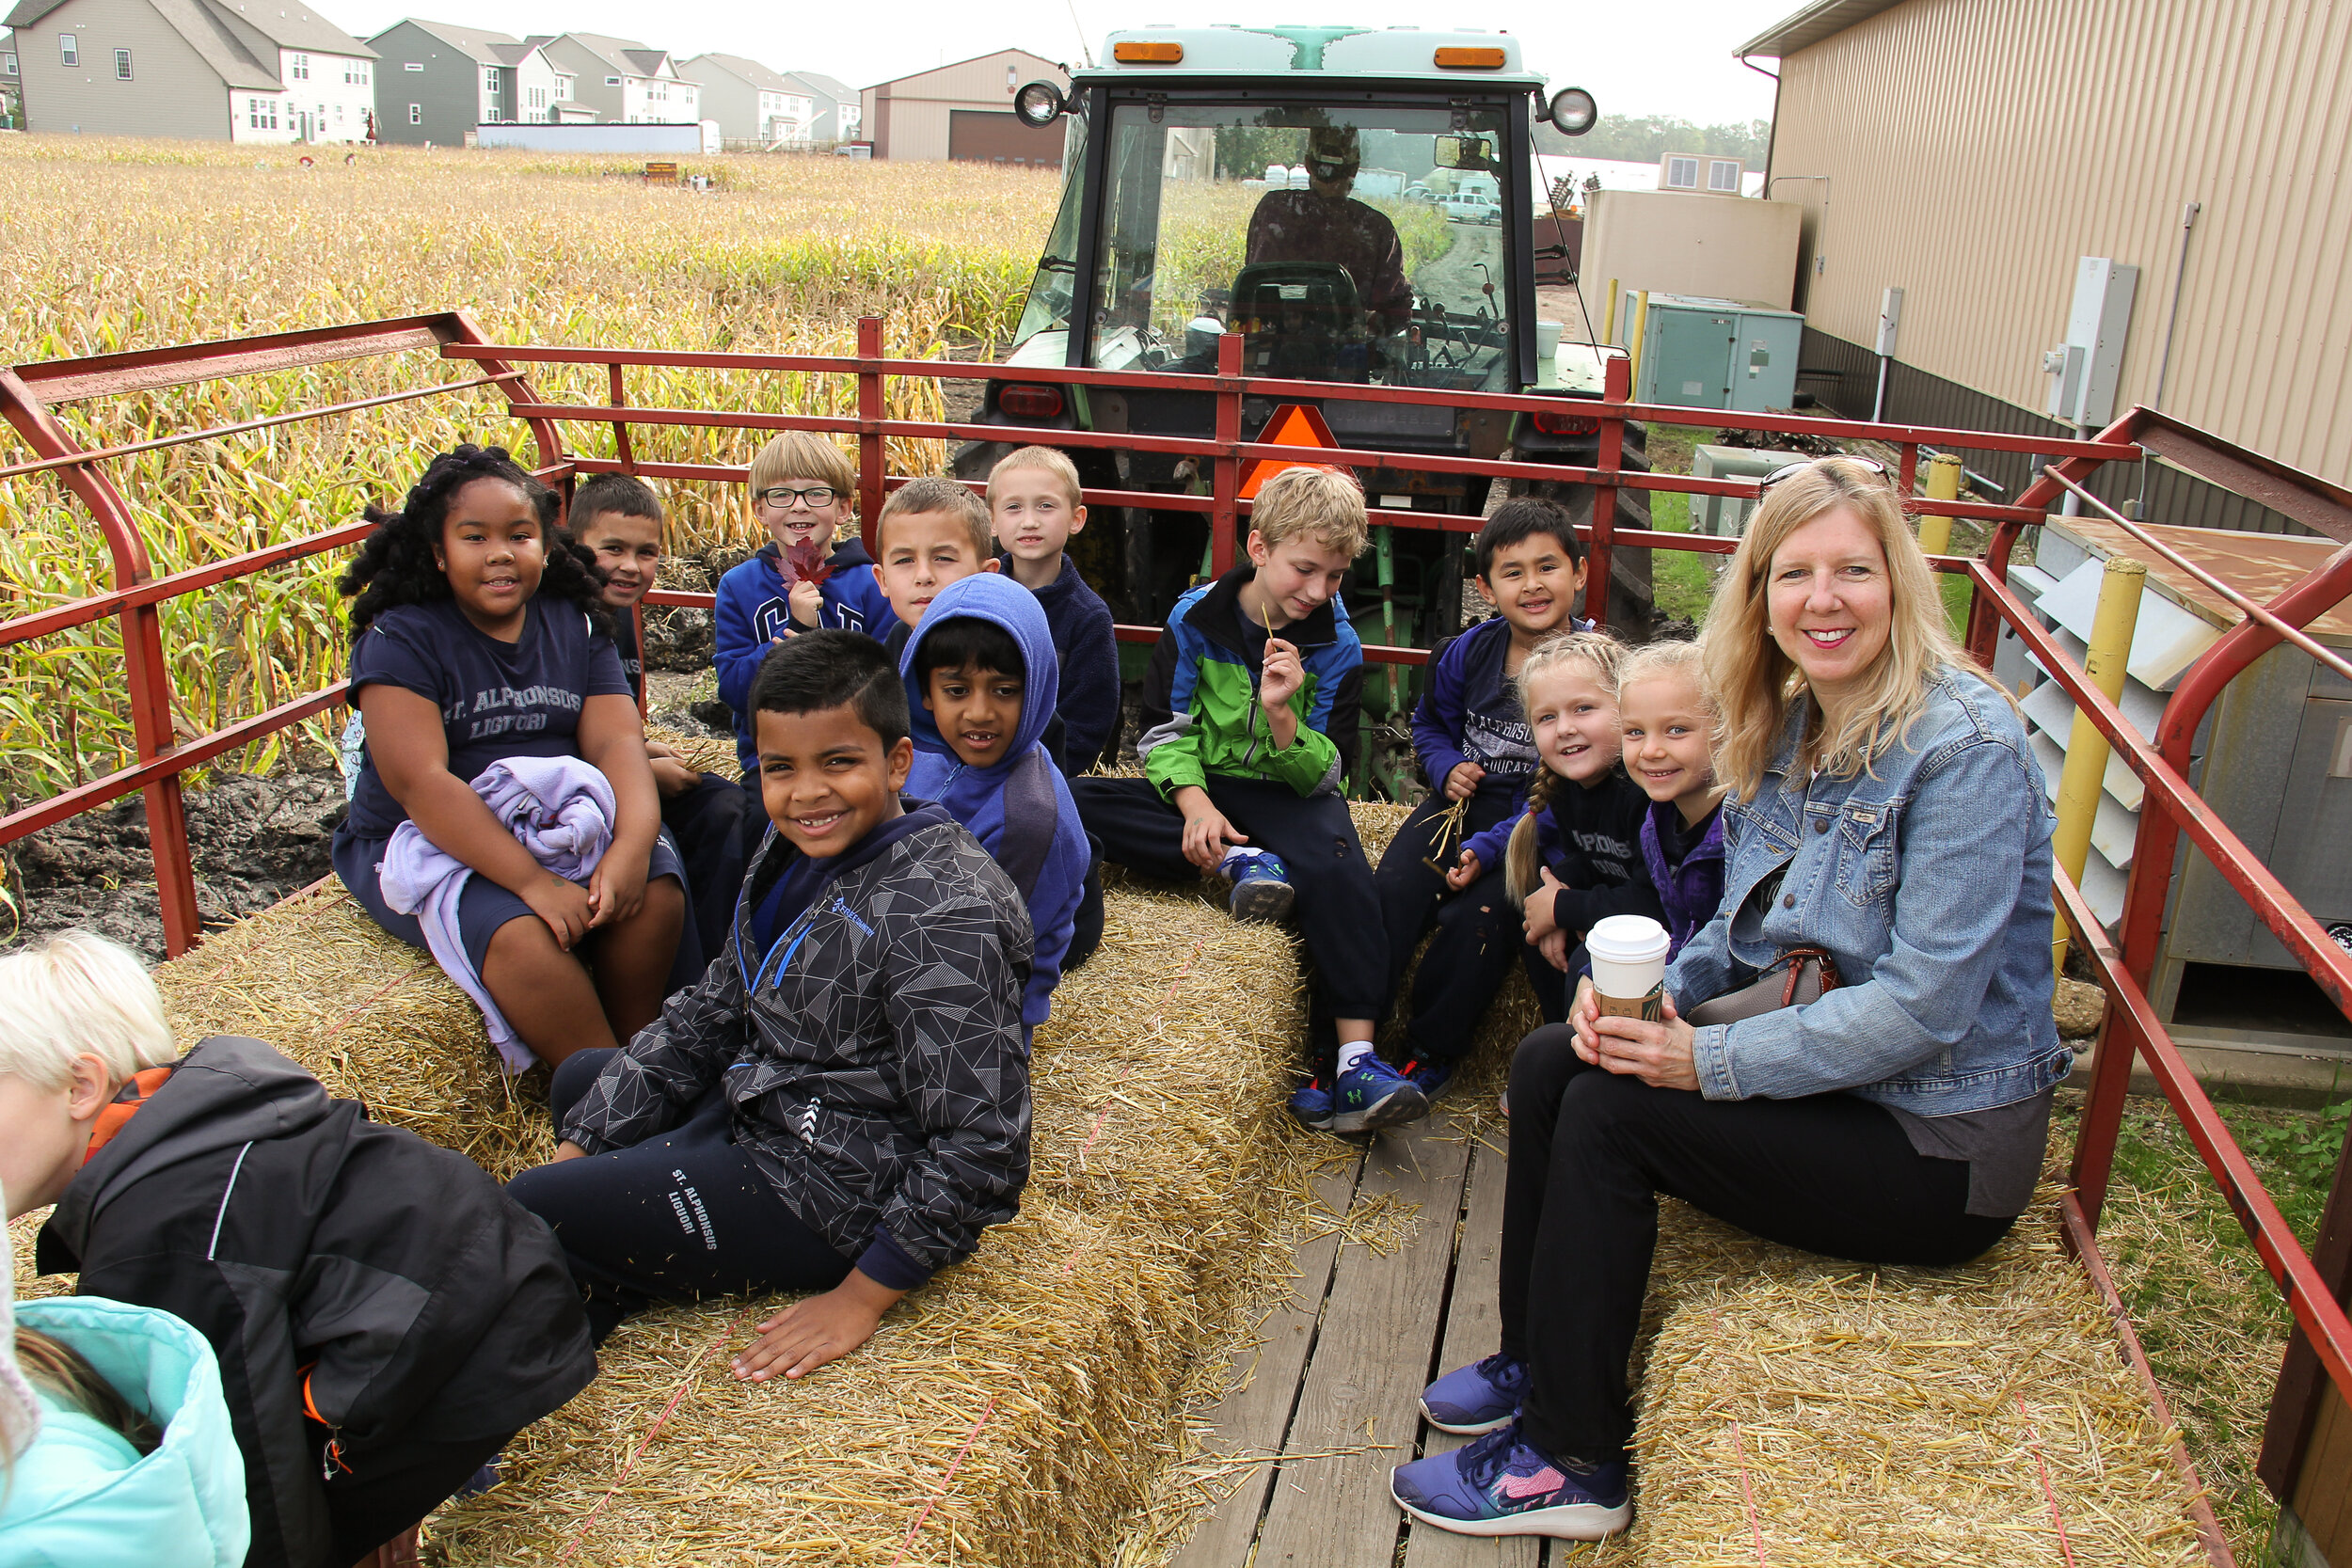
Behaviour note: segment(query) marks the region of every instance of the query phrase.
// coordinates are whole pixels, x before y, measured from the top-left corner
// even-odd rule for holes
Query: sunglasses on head
[[[1865,456],[1841,454],[1834,456],[1798,462],[1777,469],[1758,482],[1759,493],[1787,477],[1827,464],[1852,464],[1863,467],[1883,478],[1890,473],[1885,464]]]

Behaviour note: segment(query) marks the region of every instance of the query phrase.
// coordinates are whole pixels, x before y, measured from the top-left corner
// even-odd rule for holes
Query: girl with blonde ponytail
[[[1470,838],[1447,880],[1458,892],[1499,860],[1504,867],[1506,895],[1522,910],[1527,971],[1548,1020],[1565,1018],[1566,977],[1581,965],[1577,950],[1589,925],[1610,913],[1659,914],[1659,905],[1641,868],[1640,825],[1648,801],[1621,767],[1614,680],[1625,648],[1604,632],[1572,632],[1552,636],[1529,653],[1517,680],[1542,768],[1531,789],[1529,809],[1514,823]]]

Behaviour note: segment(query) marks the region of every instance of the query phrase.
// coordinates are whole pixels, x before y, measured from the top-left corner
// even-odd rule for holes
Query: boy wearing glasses
[[[854,534],[836,543],[835,536],[850,515],[856,473],[837,445],[814,432],[779,433],[754,458],[749,478],[753,511],[771,537],[755,557],[723,575],[716,590],[714,662],[720,698],[736,715],[738,752],[747,788],[757,791],[758,766],[748,696],[761,662],[771,649],[795,632],[821,627],[850,629],[883,639],[898,623],[863,544]]]

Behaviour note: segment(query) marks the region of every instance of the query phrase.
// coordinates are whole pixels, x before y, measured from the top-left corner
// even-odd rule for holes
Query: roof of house
[[[1733,50],[1734,56],[1758,55],[1785,58],[1889,9],[1902,0],[1811,0],[1810,4]]]
[[[662,62],[669,57],[666,51],[650,48],[637,40],[575,31],[558,35],[531,35],[524,41],[540,47],[563,40],[569,40],[600,59],[616,72],[644,77],[656,75]]]
[[[503,63],[498,51],[506,47],[522,48],[520,41],[506,34],[409,17],[401,24],[414,27],[445,43],[481,64],[491,65]],[[378,40],[393,29],[388,28],[373,36]]]
[[[786,75],[750,58],[714,52],[709,52],[677,63],[681,72],[707,61],[761,90],[772,92],[787,92],[798,90]]]
[[[245,0],[149,0],[154,10],[199,55],[225,85],[233,88],[277,91],[283,87],[277,59],[259,59],[229,24],[231,15],[280,48],[370,59],[377,57],[372,49],[296,4],[283,8]],[[11,28],[30,27],[63,4],[66,0],[22,0],[5,19]]]
[[[813,71],[797,71],[785,73],[804,85],[819,96],[829,97],[838,102],[855,102],[858,96],[857,91],[835,78]]]

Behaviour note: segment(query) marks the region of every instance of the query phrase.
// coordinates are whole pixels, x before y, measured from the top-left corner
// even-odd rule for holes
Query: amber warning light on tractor
[[[1441,47],[1435,51],[1434,61],[1437,68],[1456,70],[1474,69],[1502,69],[1506,63],[1505,50],[1498,47]]]
[[[1114,45],[1114,58],[1120,63],[1179,64],[1184,59],[1184,46],[1178,41],[1122,40]]]

